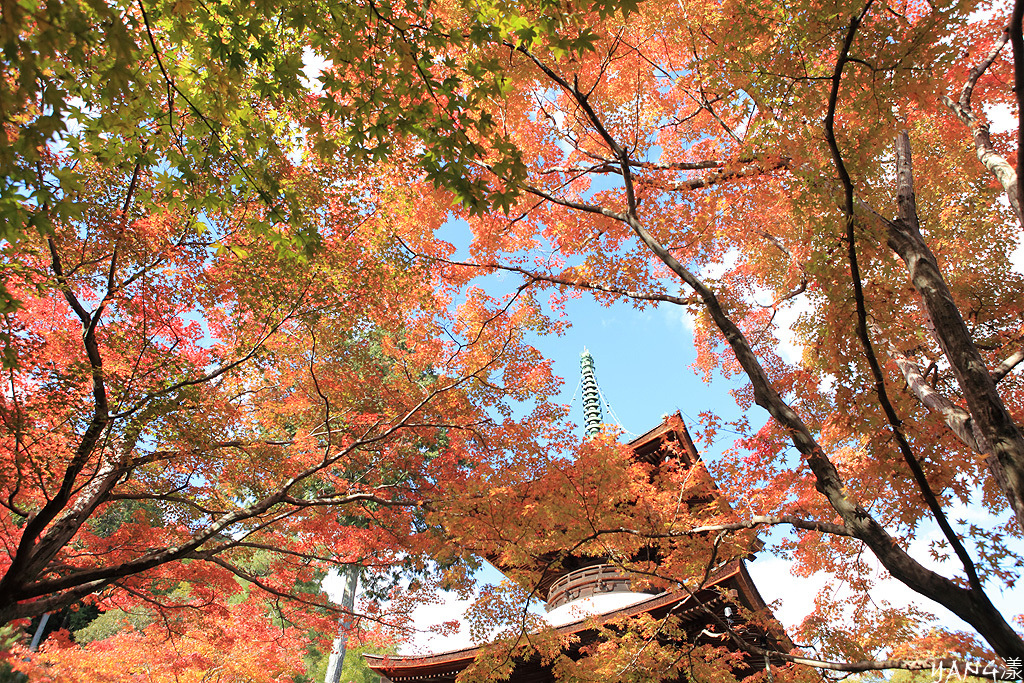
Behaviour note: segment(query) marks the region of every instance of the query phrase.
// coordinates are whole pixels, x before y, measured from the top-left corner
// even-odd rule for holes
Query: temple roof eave
[[[627,618],[677,605],[684,609],[673,609],[676,615],[699,614],[699,608],[722,602],[724,598],[720,594],[700,601],[694,593],[679,589],[671,589],[650,598],[606,613],[587,616],[553,629],[560,634],[567,636],[590,630],[595,625],[622,618]],[[370,668],[397,681],[403,674],[421,676],[457,671],[470,665],[484,645],[480,645],[427,655],[394,656],[363,654]],[[717,587],[727,588],[734,592],[738,602],[750,609],[763,609],[766,605],[750,578],[742,560],[728,563],[712,574],[708,583],[701,589],[701,593]],[[790,641],[783,632],[784,643]],[[686,602],[694,603],[687,608]]]

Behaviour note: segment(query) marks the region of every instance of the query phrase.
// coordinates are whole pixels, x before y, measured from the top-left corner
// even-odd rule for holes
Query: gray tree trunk
[[[343,613],[339,620],[339,626],[338,635],[334,640],[325,678],[325,683],[340,683],[340,679],[346,651],[348,636],[353,620],[354,602],[358,579],[358,567],[354,565],[349,565],[344,572],[345,584],[341,605]]]

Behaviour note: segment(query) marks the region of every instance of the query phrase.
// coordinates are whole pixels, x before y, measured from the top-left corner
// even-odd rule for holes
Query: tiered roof
[[[727,644],[727,637],[709,615],[710,610],[725,620],[739,608],[759,612],[767,608],[750,577],[742,559],[734,559],[715,569],[698,591],[690,592],[684,588],[674,588],[637,602],[596,616],[581,618],[555,628],[560,636],[574,636],[567,655],[576,657],[580,649],[598,637],[595,625],[645,614],[661,619],[670,613],[679,618],[694,641]],[[477,658],[482,645],[437,654],[418,656],[392,656],[364,655],[370,668],[387,680],[395,682],[439,683],[453,680]],[[679,413],[664,418],[660,425],[630,442],[636,458],[657,465],[670,458],[707,480],[709,490],[715,489]],[[537,659],[525,659],[517,662],[511,681],[518,683],[546,683],[554,680],[550,667]],[[572,572],[580,573],[587,564],[585,559],[578,563],[569,562],[557,570],[547,568],[551,563],[542,563],[545,568],[536,590],[546,597],[551,587]],[[779,626],[770,634],[760,634],[765,638],[788,649],[793,645]],[[719,497],[718,502],[727,511],[728,505]],[[591,572],[598,576],[602,570],[596,567]],[[751,671],[736,670],[741,677]],[[615,577],[603,577],[607,582]]]

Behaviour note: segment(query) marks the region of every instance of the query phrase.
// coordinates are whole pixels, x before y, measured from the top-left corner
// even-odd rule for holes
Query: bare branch
[[[602,530],[597,533],[623,533],[651,538],[667,538],[691,536],[723,531],[734,531],[746,529],[752,529],[762,526],[771,526],[786,525],[803,530],[812,531],[847,537],[855,536],[845,525],[805,519],[790,515],[776,515],[768,516],[754,515],[749,520],[734,522],[696,526],[689,529],[653,534],[649,534],[625,528]]]
[[[632,299],[671,303],[684,306],[698,303],[697,299],[685,298],[666,294],[650,293],[618,288],[613,286],[569,277],[565,275],[555,275],[527,269],[521,267],[493,262],[489,263],[478,263],[454,260],[422,254],[411,249],[400,237],[396,237],[403,247],[416,257],[446,264],[492,271],[513,272],[524,276],[533,282],[544,282],[557,285],[616,295]]]
[[[790,160],[786,158],[780,158],[773,160],[756,160],[749,162],[738,168],[731,168],[727,167],[716,173],[710,174],[706,177],[676,182],[661,181],[647,176],[636,178],[637,183],[671,191],[689,191],[709,187],[729,181],[747,179],[769,173],[775,170],[788,169]]]

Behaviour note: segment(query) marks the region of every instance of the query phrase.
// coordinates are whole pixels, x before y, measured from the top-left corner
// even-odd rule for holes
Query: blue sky
[[[595,360],[597,380],[602,393],[627,433],[640,434],[656,426],[664,414],[679,411],[695,420],[699,412],[710,408],[735,410],[735,405],[728,393],[731,383],[721,380],[709,385],[691,368],[695,355],[691,336],[685,326],[681,308],[668,306],[639,310],[626,304],[605,307],[585,296],[568,302],[565,312],[573,325],[561,336],[549,335],[532,340],[553,363],[554,371],[565,381],[560,400],[568,404],[574,393],[572,417],[575,423],[582,423],[578,385],[580,374],[580,353],[587,347]],[[605,423],[616,423],[603,405]]]

